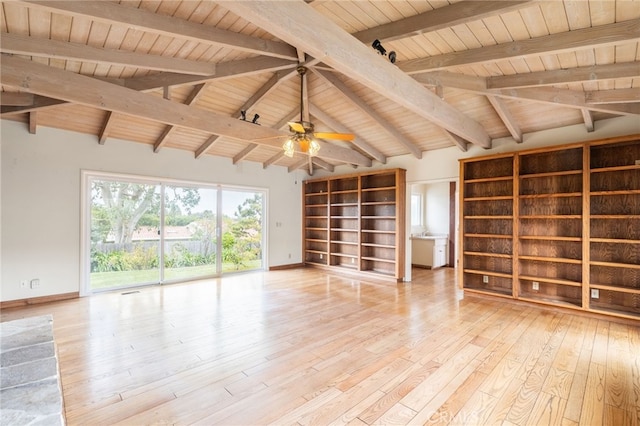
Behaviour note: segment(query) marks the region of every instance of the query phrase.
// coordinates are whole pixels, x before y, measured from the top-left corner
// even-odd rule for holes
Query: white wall
[[[426,209],[425,214],[427,231],[431,234],[449,235],[449,191],[450,193],[449,182],[444,182],[430,183],[425,185],[425,199]]]
[[[80,200],[81,170],[113,172],[193,181],[265,188],[269,190],[268,211],[266,217],[268,225],[268,266],[301,263],[301,174],[287,172],[286,168],[274,166],[264,170],[260,164],[246,161],[234,166],[231,159],[208,157],[196,160],[190,151],[164,149],[155,155],[149,145],[108,139],[105,145],[99,145],[95,136],[39,127],[36,135],[29,134],[25,124],[3,120],[0,125],[1,145],[1,259],[0,301],[14,300],[80,291]],[[40,289],[20,288],[20,281],[40,278]]]

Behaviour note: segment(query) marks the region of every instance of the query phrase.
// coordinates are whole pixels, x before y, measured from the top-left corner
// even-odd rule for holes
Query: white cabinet
[[[445,266],[447,262],[446,258],[447,248],[447,236],[427,236],[425,237],[412,237],[412,265],[433,268]]]

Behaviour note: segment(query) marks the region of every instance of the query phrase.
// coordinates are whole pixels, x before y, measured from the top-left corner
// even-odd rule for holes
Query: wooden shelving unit
[[[317,181],[304,186],[304,231],[303,235],[304,241],[304,255],[305,263],[311,264],[324,265],[328,265],[329,241],[329,199],[328,182]]]
[[[581,145],[574,147],[563,147],[555,149],[522,153],[518,156],[519,168],[517,176],[519,183],[518,212],[518,269],[517,292],[518,298],[578,307],[582,307],[582,284],[583,178],[584,150]]]
[[[640,140],[635,140],[610,144],[594,144],[590,146],[590,234],[589,247],[590,259],[589,266],[590,274],[589,295],[591,308],[600,312],[640,316],[640,163]]]
[[[464,212],[463,217],[462,249],[463,267],[461,276],[467,290],[477,290],[505,296],[512,296],[513,260],[514,184],[513,180],[514,160],[512,154],[487,160],[461,163],[462,186],[461,195],[461,205]]]
[[[467,291],[486,293],[540,303],[598,312],[627,318],[640,319],[640,135],[462,160],[461,165],[461,225],[462,271],[459,285]]]
[[[361,174],[356,174],[306,181],[304,186],[305,204],[304,233],[305,263],[316,266],[323,266],[367,273],[371,273],[400,280],[404,277],[405,195],[406,182],[404,169],[394,169]],[[321,237],[319,242],[326,242],[326,249],[321,259],[316,258],[317,241],[315,229],[323,228],[328,239],[324,241]],[[328,191],[324,204],[316,198],[318,190],[326,187]],[[326,217],[316,214],[315,208],[328,212]],[[317,203],[316,207],[308,203]]]

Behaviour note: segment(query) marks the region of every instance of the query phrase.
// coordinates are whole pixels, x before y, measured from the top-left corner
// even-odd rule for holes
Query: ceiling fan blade
[[[289,122],[288,124],[290,127],[292,131],[299,133],[304,133],[307,131],[306,130],[301,122]]]
[[[316,138],[323,139],[330,139],[339,140],[352,141],[355,139],[355,135],[350,133],[341,133],[321,132],[317,132],[313,134]]]

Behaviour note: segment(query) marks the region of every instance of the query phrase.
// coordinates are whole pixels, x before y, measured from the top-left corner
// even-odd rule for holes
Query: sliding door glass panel
[[[216,262],[217,250],[217,190],[212,188],[180,186],[172,186],[166,185],[164,191],[164,281],[172,281],[194,279],[212,276],[217,274]]]
[[[90,265],[89,288],[93,291],[105,290],[160,282],[160,186],[155,184],[142,183],[92,178],[91,183],[90,222]]]
[[[222,268],[222,273],[263,269],[263,225],[264,193],[260,192],[222,189],[222,234],[221,238]]]

